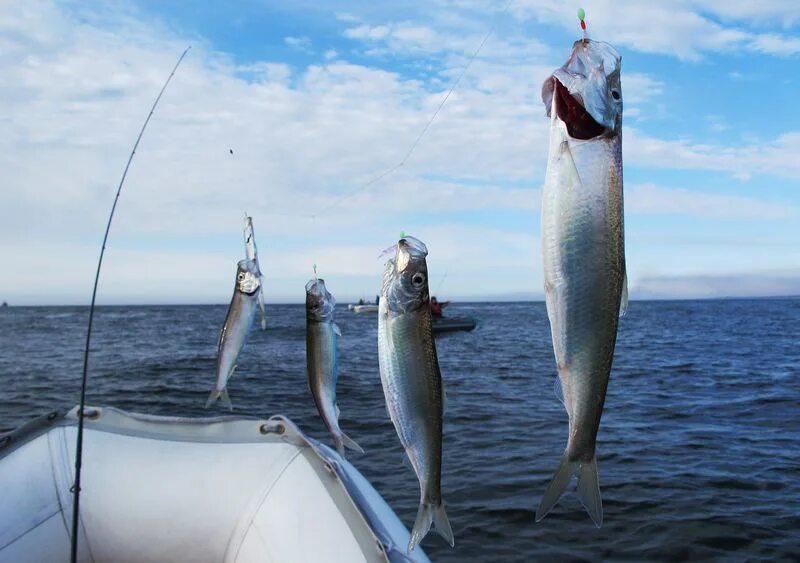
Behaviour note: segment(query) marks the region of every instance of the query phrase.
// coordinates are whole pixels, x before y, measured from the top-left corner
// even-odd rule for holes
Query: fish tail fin
[[[579,498],[594,523],[598,528],[602,526],[602,506],[596,460],[594,456],[588,461],[570,461],[565,453],[560,464],[548,486],[537,509],[535,518],[536,522],[541,521],[556,504],[569,484],[573,475],[577,476],[578,482],[577,487]]]
[[[219,399],[220,399],[225,406],[230,410],[233,410],[232,404],[230,400],[227,388],[220,390],[212,390],[206,403],[205,406],[207,408],[213,404]]]
[[[602,503],[599,485],[599,477],[597,468],[596,457],[593,456],[590,461],[580,463],[577,475],[578,475],[577,490],[579,498],[597,528],[602,527],[603,517]]]
[[[429,532],[432,524],[435,525],[435,529],[449,544],[452,548],[454,545],[454,537],[443,503],[435,504],[425,501],[421,501],[414,526],[412,530],[408,546],[409,554],[414,549]]]
[[[340,457],[345,458],[346,458],[346,455],[344,446],[342,438],[334,436],[334,443],[337,451]]]
[[[344,457],[344,447],[364,455],[364,450],[353,440],[344,433],[342,432],[335,440],[337,449],[342,457]]]

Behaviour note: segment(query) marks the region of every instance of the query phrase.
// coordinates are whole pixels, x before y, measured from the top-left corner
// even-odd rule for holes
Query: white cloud
[[[373,26],[362,24],[355,27],[347,29],[344,34],[347,37],[353,39],[366,39],[375,40],[382,39],[388,36],[391,30],[386,26],[382,25],[377,26]]]
[[[760,3],[732,7],[730,2],[701,2],[686,0],[658,0],[644,3],[633,0],[588,0],[582,4],[586,10],[588,27],[591,36],[599,38],[613,38],[614,44],[627,45],[641,52],[671,55],[686,59],[699,59],[704,52],[728,52],[738,50],[756,51],[781,56],[791,56],[798,53],[798,37],[774,33],[757,33],[744,28],[755,17],[764,22],[779,21],[785,25],[798,21],[797,5],[794,1],[776,2],[762,12]],[[563,5],[545,0],[518,0],[510,12],[524,20],[531,18],[577,32],[577,21],[573,10],[564,9]]]
[[[726,172],[739,179],[748,179],[755,174],[794,179],[800,174],[800,159],[796,159],[797,149],[800,144],[800,132],[787,132],[773,139],[739,146],[694,143],[688,140],[665,140],[652,137],[632,128],[626,129],[624,147],[626,165],[667,169],[704,170]]]
[[[750,44],[750,48],[755,51],[769,54],[787,56],[795,55],[800,53],[800,37],[789,37],[773,33],[767,33],[765,34],[758,34],[751,37]]]
[[[623,92],[625,103],[635,105],[650,100],[659,96],[664,93],[664,83],[651,76],[641,73],[626,73],[623,78]]]
[[[719,115],[706,115],[706,121],[708,124],[709,129],[715,132],[721,132],[726,131],[731,129],[731,125],[725,120],[725,118]]]
[[[284,38],[285,44],[290,47],[297,50],[308,53],[312,52],[312,41],[309,37],[305,36],[288,36]]]
[[[666,214],[696,217],[700,219],[749,219],[754,220],[791,219],[800,217],[800,207],[791,204],[770,202],[748,197],[718,194],[680,188],[666,188],[651,184],[642,184],[625,187],[625,214]]]
[[[267,249],[295,240],[306,244],[291,258],[278,252],[268,270],[299,273],[292,263],[311,261],[312,250],[352,245],[346,238],[388,242],[418,214],[436,210],[534,209],[539,202],[532,178],[537,178],[532,146],[545,143],[545,130],[536,125],[541,110],[527,102],[528,84],[497,83],[498,91],[457,91],[404,168],[312,221],[309,217],[401,160],[440,102],[446,86],[435,87],[383,70],[336,60],[298,70],[268,60],[240,66],[202,44],[195,44],[159,106],[133,162],[112,231],[109,264],[124,255],[140,265],[146,255],[122,254],[121,247],[150,246],[154,266],[132,276],[130,270],[109,268],[107,276],[121,284],[105,291],[120,298],[138,287],[156,291],[139,278],[147,275],[180,293],[160,269],[177,255],[184,257],[174,267],[184,268],[187,256],[173,250],[239,239],[240,218],[245,209],[255,217],[261,246]],[[30,281],[2,276],[0,290],[5,295],[18,294],[23,287],[37,288],[42,266],[48,279],[59,283],[59,294],[84,295],[88,279],[61,275],[59,269],[96,257],[96,240],[102,229],[122,167],[146,112],[186,41],[170,32],[131,21],[123,12],[111,26],[115,32],[79,23],[66,11],[44,3],[39,7],[0,7],[0,21],[11,46],[2,60],[0,158],[5,180],[0,194],[0,256],[5,267]],[[190,261],[209,280],[192,283],[192,291],[204,297],[228,282],[230,268],[218,267],[220,254],[194,252]],[[41,261],[42,252],[23,243],[33,240],[52,240],[46,253],[70,259]],[[300,280],[278,279],[272,295],[289,295]],[[531,181],[531,189],[501,187],[508,180]],[[425,180],[432,175],[453,180]]]
[[[241,251],[239,226],[243,211],[253,214],[272,298],[296,295],[316,261],[342,287],[371,289],[381,266],[372,258],[402,230],[420,234],[431,249],[431,268],[448,273],[447,292],[463,295],[510,293],[541,286],[535,224],[547,145],[547,124],[539,96],[541,82],[554,66],[552,53],[537,41],[501,33],[493,34],[404,167],[344,200],[340,199],[400,162],[485,34],[485,23],[452,15],[423,25],[407,22],[368,25],[353,16],[339,16],[351,38],[365,48],[396,49],[403,53],[431,52],[408,77],[394,70],[348,62],[342,54],[328,51],[319,64],[301,68],[270,60],[241,64],[197,39],[159,106],[132,165],[113,230],[102,294],[104,300],[156,300],[173,298],[224,301],[230,290],[231,266]],[[29,302],[85,301],[97,253],[97,245],[122,167],[148,108],[188,38],[113,5],[98,15],[78,16],[60,4],[0,4],[0,166],[4,176],[0,192],[0,294],[21,296]],[[626,166],[713,170],[733,175],[760,174],[790,178],[799,172],[795,155],[800,133],[788,133],[766,142],[739,147],[703,145],[687,140],[662,140],[633,129],[625,131]],[[699,201],[727,217],[746,217],[749,201],[643,186],[638,193],[667,202],[676,197],[689,209]],[[626,116],[665,96],[666,84],[653,75],[625,74]],[[500,227],[468,227],[447,213],[480,213],[504,217]],[[632,188],[630,212],[653,213]],[[779,218],[781,211],[767,204],[751,208]],[[287,44],[302,48],[313,46],[301,38],[287,38]]]

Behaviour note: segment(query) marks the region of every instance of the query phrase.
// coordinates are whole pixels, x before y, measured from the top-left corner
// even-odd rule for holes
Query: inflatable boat
[[[379,305],[369,304],[365,304],[361,305],[352,305],[351,310],[355,313],[359,314],[372,313],[377,313],[379,309]]]
[[[477,323],[475,319],[471,317],[440,317],[432,319],[432,329],[435,334],[458,331],[471,331],[476,327]]]
[[[236,417],[202,418],[176,418],[127,413],[114,408],[86,407],[85,422],[78,560],[98,562],[173,561],[242,563],[257,562],[428,562],[420,547],[407,555],[409,531],[361,473],[334,451],[303,434],[289,419],[278,415],[267,420]],[[54,412],[34,420],[12,432],[0,436],[0,563],[69,561],[73,476],[78,407],[64,415]]]

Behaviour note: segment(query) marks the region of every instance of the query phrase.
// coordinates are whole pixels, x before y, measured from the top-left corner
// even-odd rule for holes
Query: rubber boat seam
[[[70,489],[74,481],[74,467],[70,461],[71,459],[69,449],[69,442],[67,438],[67,426],[77,426],[77,420],[75,424],[61,424],[52,430],[58,432],[54,438],[57,442],[62,453],[57,459],[61,462],[61,468],[62,474],[67,478],[63,480],[62,486],[56,485],[56,493],[59,499],[60,504],[71,509],[72,503],[64,504],[62,497],[62,493],[66,492],[66,498],[71,500],[73,497]],[[83,519],[82,513],[79,513],[78,531],[82,538],[83,545],[84,545],[90,561],[95,561],[92,548]],[[72,519],[71,518],[71,510],[67,511],[62,511],[62,518],[68,538],[71,538]],[[55,456],[51,460],[51,466],[55,469]],[[66,414],[61,421],[67,421]]]
[[[391,563],[412,561],[403,549],[399,547],[391,540],[392,536],[371,508],[360,489],[349,476],[346,471],[336,459],[331,457],[333,451],[325,445],[313,439],[307,437],[310,446],[320,459],[330,465],[338,481],[366,524],[376,541],[380,544],[385,559]]]
[[[37,523],[9,541],[5,545],[0,545],[0,551],[1,551],[12,545],[14,543],[27,535],[32,532],[40,526],[58,515],[58,514],[63,511],[59,510],[50,514]]]
[[[322,467],[314,467],[314,471],[321,471],[321,476],[326,474],[334,481],[335,485],[345,498],[368,531],[372,541],[372,547],[379,546],[381,555],[386,562],[390,561],[388,546],[394,545],[384,540],[385,530],[377,531],[366,512],[371,510],[359,488],[354,485],[348,488],[346,478],[342,478],[345,471],[341,463],[327,452],[328,448],[316,440],[306,436],[306,441],[317,463],[321,463]],[[348,521],[348,527],[357,543],[359,543],[358,533]],[[330,488],[326,485],[326,490]]]
[[[298,448],[281,470],[277,476],[263,493],[261,499],[255,508],[248,517],[249,522],[245,525],[245,532],[242,536],[236,547],[236,551],[231,561],[236,561],[242,546],[247,536],[248,531],[252,528],[255,517],[273,489],[283,476],[288,468],[301,453],[299,446]],[[223,561],[229,561],[228,556],[231,550],[233,541],[236,534],[240,527],[238,524],[234,528],[229,538],[223,559]]]
[[[88,429],[112,434],[174,442],[259,444],[288,442],[298,447],[309,447],[320,462],[331,467],[338,482],[347,497],[366,524],[370,534],[381,547],[382,555],[389,561],[412,561],[401,547],[395,544],[390,533],[374,511],[359,487],[331,449],[307,436],[289,419],[281,415],[275,415],[266,421],[262,418],[247,416],[230,416],[195,418],[132,414],[113,407],[86,407],[100,410],[100,418],[96,420],[86,419]],[[8,434],[15,434],[15,439],[4,448],[0,447],[0,459],[35,438],[57,428],[61,430],[58,441],[60,448],[64,453],[56,458],[51,453],[51,467],[57,482],[58,476],[57,459],[64,461],[70,457],[66,442],[66,427],[77,425],[76,408],[58,418],[51,413],[27,424]],[[232,423],[253,421],[252,438],[193,436],[180,435],[180,426],[193,427],[211,423]],[[258,432],[258,424],[277,420],[283,421],[286,427],[286,433],[264,435]],[[168,429],[160,428],[156,431],[127,427],[125,420],[151,423],[160,426],[174,426]],[[265,495],[265,499],[286,470],[300,453],[299,448],[291,460],[282,470]],[[104,421],[103,412],[113,413],[120,418],[109,423]],[[63,517],[65,504],[61,498],[62,488],[57,485],[56,489]],[[88,554],[91,559],[91,546],[87,540],[84,525],[80,521]],[[72,467],[61,470],[69,479]],[[41,426],[42,418],[47,418],[48,425]],[[252,526],[253,515],[247,528]],[[65,523],[68,534],[71,528]]]
[[[47,441],[50,463],[50,471],[53,481],[53,486],[56,493],[56,497],[59,508],[59,512],[61,512],[62,516],[61,520],[67,534],[70,535],[70,531],[64,516],[65,506],[59,493],[59,482],[55,464],[56,454],[53,449],[53,442],[50,438],[50,431],[48,431]]]
[[[141,415],[131,416],[131,413],[112,407],[88,407],[100,410],[101,414],[97,420],[85,420],[86,427],[93,430],[127,436],[178,442],[243,444],[248,443],[273,443],[283,441],[283,436],[272,434],[265,435],[258,432],[258,427],[269,422],[267,419],[248,416],[231,416],[196,418],[153,415]],[[193,435],[182,434],[180,427],[199,428],[211,424],[241,423],[242,422],[253,422],[253,430],[245,434],[221,436]],[[155,428],[142,428],[132,427],[125,423],[128,421],[141,422],[158,426]],[[74,425],[78,422],[71,418],[76,409],[72,409],[65,417],[65,425]],[[116,415],[118,419],[106,423],[107,418],[102,415],[106,412]]]

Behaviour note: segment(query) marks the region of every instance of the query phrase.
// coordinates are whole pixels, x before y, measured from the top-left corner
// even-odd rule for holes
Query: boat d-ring
[[[285,424],[275,421],[270,421],[266,423],[261,425],[259,429],[260,433],[265,435],[269,434],[273,434],[283,435],[285,432]]]
[[[84,408],[83,413],[83,418],[90,420],[95,420],[99,419],[101,414],[100,409],[96,408]]]

